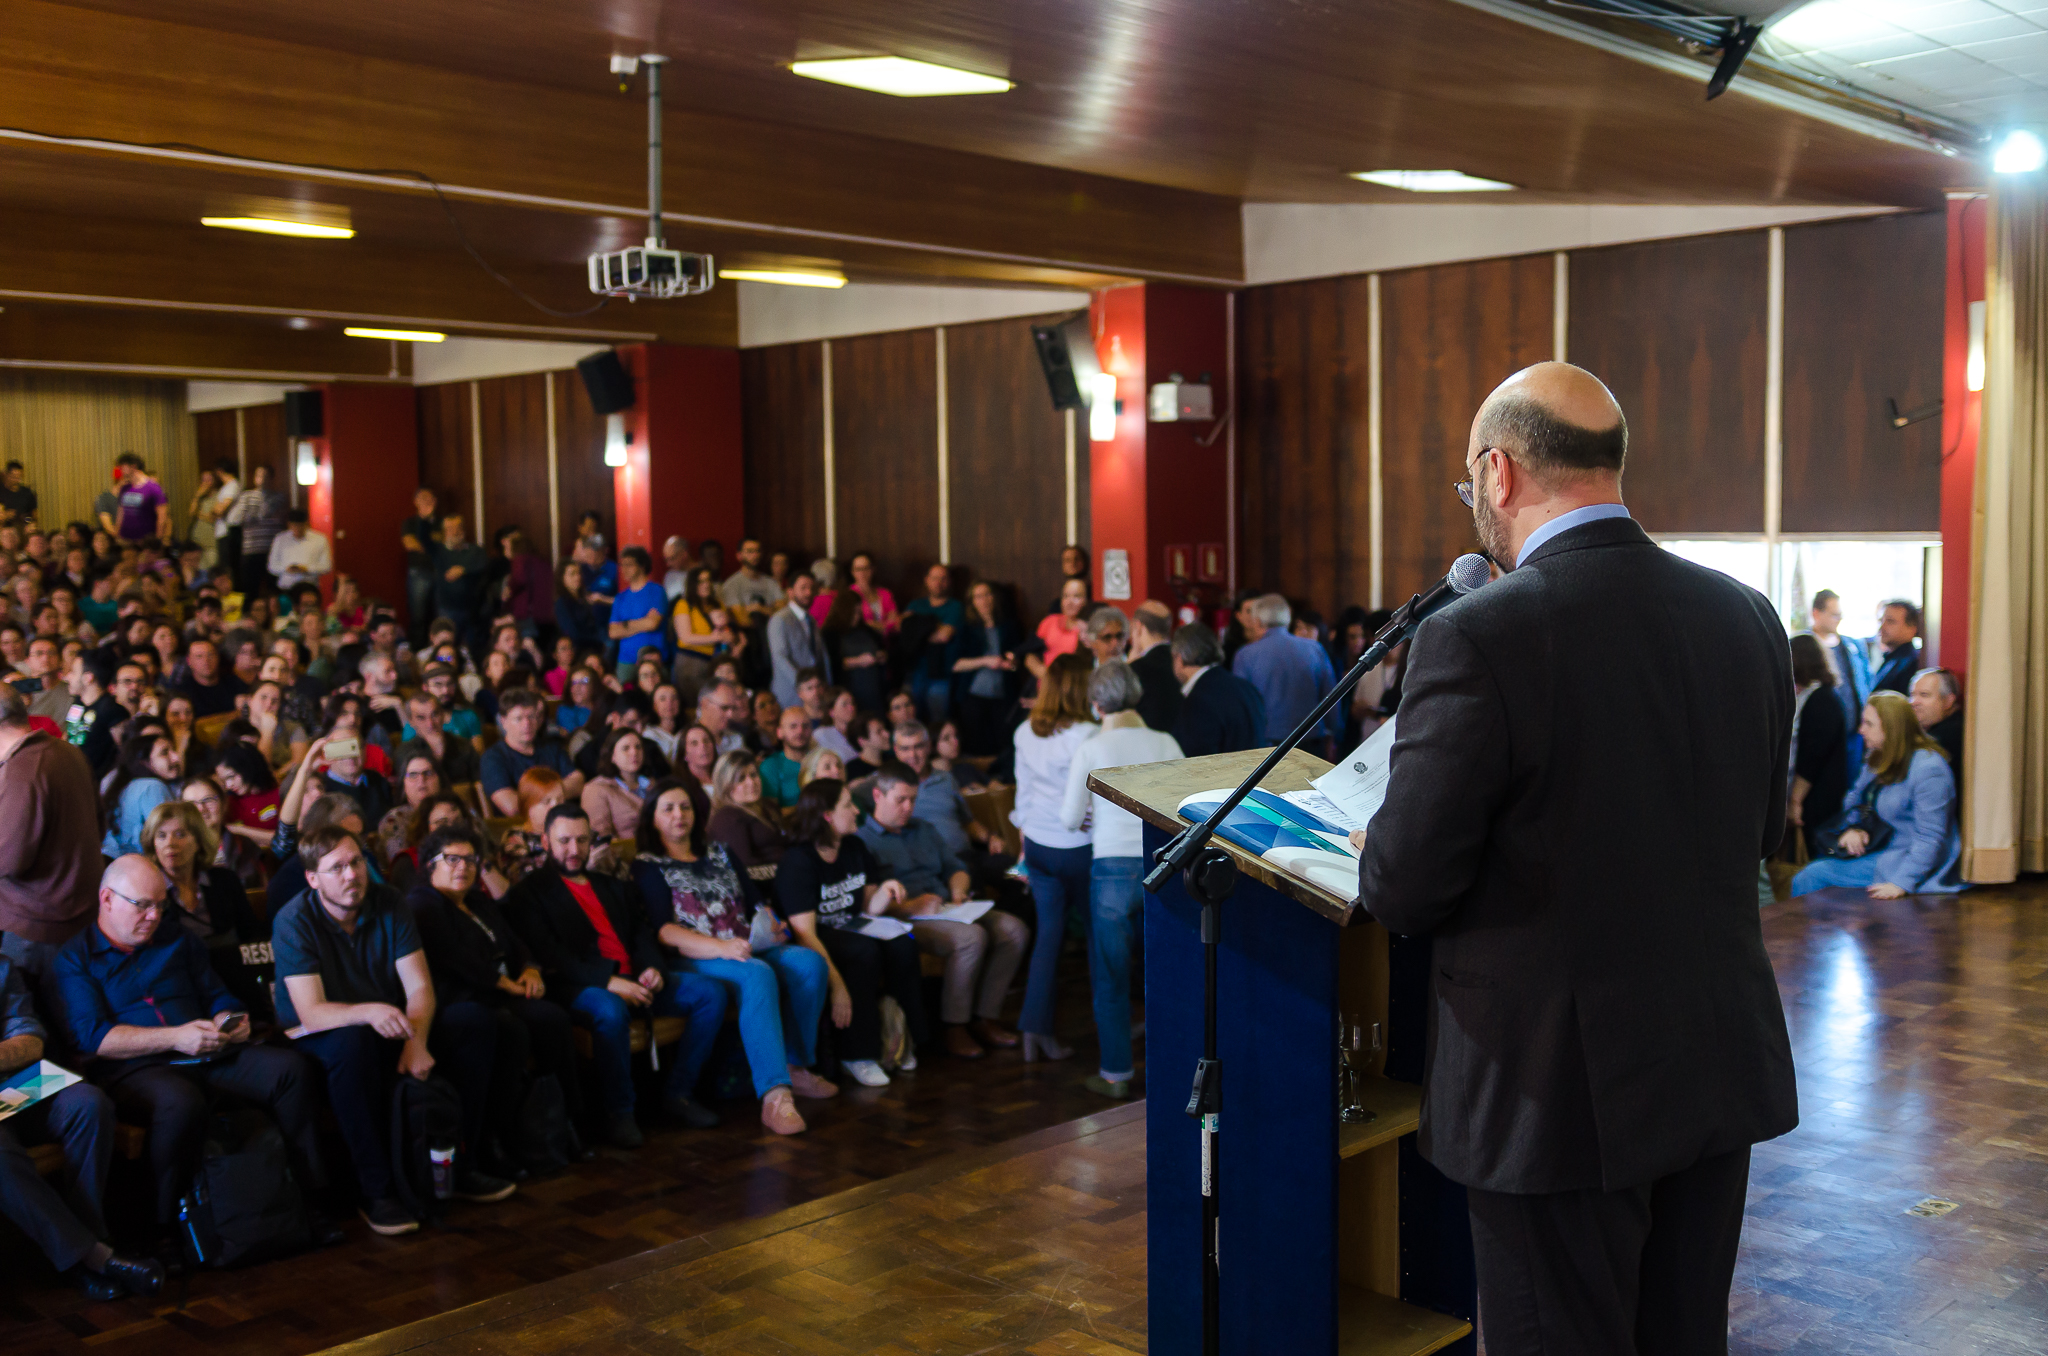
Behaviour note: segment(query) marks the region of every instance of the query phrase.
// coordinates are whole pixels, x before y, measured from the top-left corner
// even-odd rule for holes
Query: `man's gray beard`
[[[1474,509],[1473,515],[1476,535],[1486,552],[1504,569],[1513,568],[1513,556],[1510,537],[1505,523],[1493,513],[1491,506],[1483,502]]]

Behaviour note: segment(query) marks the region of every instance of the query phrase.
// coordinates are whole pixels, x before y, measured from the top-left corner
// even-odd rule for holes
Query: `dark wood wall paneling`
[[[546,552],[548,536],[549,510],[547,395],[548,374],[540,373],[482,380],[477,383],[484,474],[483,491],[486,535],[492,538],[504,528],[519,526],[535,550]]]
[[[1441,576],[1455,557],[1477,547],[1471,513],[1456,496],[1453,485],[1463,477],[1472,419],[1488,393],[1514,372],[1553,356],[1554,266],[1551,256],[1539,255],[1414,269],[1382,277],[1384,568],[1384,601],[1394,606]]]
[[[1942,418],[1938,412],[1901,430],[1891,426],[1887,397],[1908,414],[1941,400],[1947,227],[1945,214],[1934,211],[1791,228],[1786,231],[1783,466],[1783,532],[1939,531]]]
[[[1031,334],[1031,320],[1019,318],[946,328],[951,556],[963,581],[980,578],[1014,586],[1021,619],[1029,624],[1055,595],[1060,580],[1059,555],[1065,544],[1065,417],[1054,408]],[[1080,540],[1088,541],[1085,510],[1088,503],[1086,427],[1078,431],[1076,490]]]
[[[553,373],[555,384],[557,448],[557,482],[562,540],[559,560],[569,559],[577,520],[584,512],[594,510],[601,515],[616,548],[615,470],[604,463],[606,417],[596,413],[582,379],[574,370]],[[656,552],[656,569],[663,568]],[[546,524],[544,511],[539,523]]]
[[[1764,527],[1764,428],[1768,286],[1768,235],[1747,231],[1574,252],[1570,261],[1569,357],[1607,382],[1626,414],[1631,438],[1623,491],[1633,514],[1648,532],[1760,533]]]
[[[193,418],[197,464],[201,471],[212,469],[223,460],[233,463],[237,462],[238,444],[236,429],[236,411],[231,408],[193,413]]]
[[[746,533],[764,542],[769,549],[790,552],[798,569],[826,551],[826,536],[823,489],[823,344],[811,342],[744,350],[741,355]]]
[[[878,582],[892,588],[900,604],[919,594],[918,577],[938,556],[936,340],[933,330],[925,329],[832,341],[837,538],[842,560],[863,549],[874,554]]]
[[[284,488],[289,495],[294,469],[285,430],[284,408],[281,402],[243,408],[243,434],[246,450],[246,463],[252,474],[258,465],[270,467],[271,485]]]
[[[460,382],[416,388],[420,466],[419,485],[435,490],[442,513],[461,513],[472,536],[474,532],[473,458],[469,383]]]

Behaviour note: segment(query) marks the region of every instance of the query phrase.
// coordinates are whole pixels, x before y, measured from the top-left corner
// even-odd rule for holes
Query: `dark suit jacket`
[[[1219,664],[1204,672],[1182,700],[1180,712],[1171,732],[1187,757],[1266,747],[1272,742],[1265,737],[1266,715],[1264,701],[1254,686]]]
[[[1796,759],[1792,770],[1811,784],[1802,807],[1803,822],[1810,831],[1837,815],[1852,779],[1848,755],[1848,722],[1834,689],[1816,689],[1800,707],[1796,722]]]
[[[565,999],[581,988],[602,987],[619,973],[615,964],[600,955],[597,933],[552,863],[530,873],[505,896],[505,917],[530,948],[545,977],[560,981]],[[662,968],[661,950],[639,894],[632,885],[597,871],[586,876],[630,959],[630,979],[650,968]]]
[[[1787,638],[1767,601],[1748,588],[1657,548],[1631,519],[1605,519],[1558,534],[1512,572],[1425,620],[1413,643],[1385,803],[1372,822],[1361,866],[1361,903],[1392,932],[1433,937],[1432,1006],[1419,1149],[1454,1181],[1509,1194],[1630,1188],[1790,1130],[1798,1123],[1793,1067],[1777,986],[1762,941],[1757,905],[1758,864],[1782,839],[1793,701]]]
[[[1159,732],[1173,732],[1183,701],[1179,683],[1173,675],[1170,643],[1155,646],[1130,664],[1143,689],[1143,696],[1135,709],[1148,727]]]

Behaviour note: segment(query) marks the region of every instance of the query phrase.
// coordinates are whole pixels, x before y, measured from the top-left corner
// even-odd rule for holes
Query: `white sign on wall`
[[[1122,601],[1131,599],[1131,573],[1128,552],[1121,549],[1110,549],[1103,552],[1103,599],[1111,601]]]

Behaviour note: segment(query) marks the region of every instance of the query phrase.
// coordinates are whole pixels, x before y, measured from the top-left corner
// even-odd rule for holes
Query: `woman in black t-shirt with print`
[[[803,788],[796,804],[792,846],[783,854],[775,880],[777,903],[798,943],[821,953],[830,967],[831,1012],[847,1073],[865,1086],[885,1086],[890,1080],[881,1067],[882,1043],[880,1000],[885,993],[901,1006],[911,1043],[898,1064],[905,1071],[916,1068],[914,1047],[928,1038],[921,998],[920,952],[909,933],[882,941],[856,930],[904,894],[901,882],[877,880],[881,870],[855,831],[859,815],[843,780],[817,779]]]

